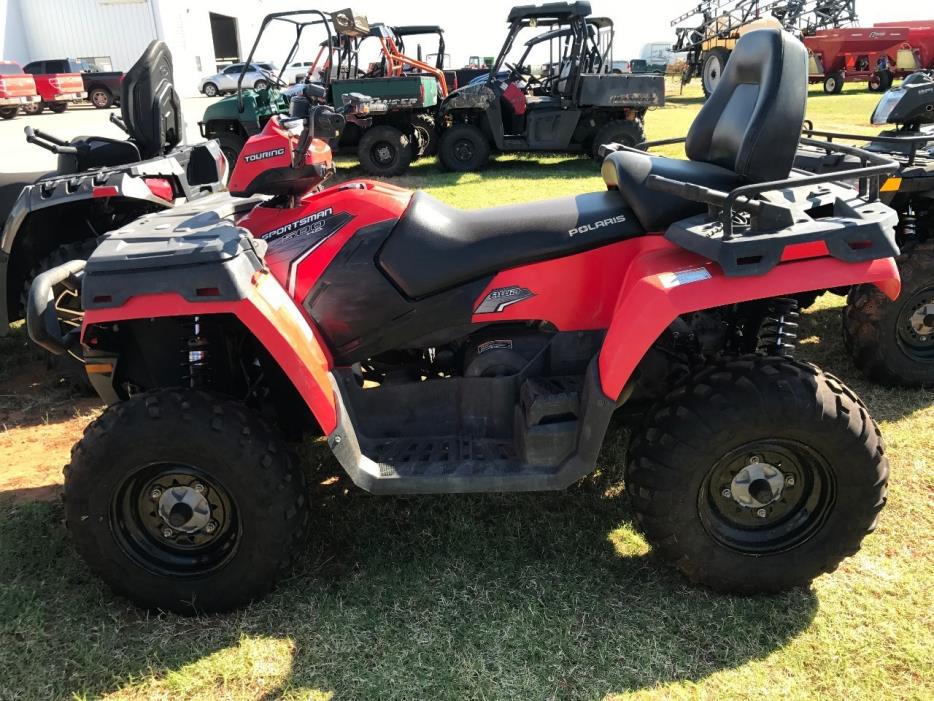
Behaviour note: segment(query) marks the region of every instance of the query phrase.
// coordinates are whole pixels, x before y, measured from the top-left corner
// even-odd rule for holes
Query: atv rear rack
[[[646,180],[646,187],[709,206],[709,212],[673,223],[664,234],[666,238],[679,246],[717,262],[728,276],[762,275],[780,263],[788,246],[824,241],[830,255],[850,263],[899,255],[894,232],[897,214],[879,201],[881,179],[898,171],[900,165],[890,157],[837,143],[801,138],[801,144],[845,154],[859,160],[859,167],[838,172],[813,175],[794,170],[788,179],[743,185],[728,192],[650,174]],[[637,149],[615,145],[609,151],[626,149],[641,152],[657,146],[685,143],[686,137],[641,143]],[[840,183],[855,182],[855,188]]]
[[[890,153],[893,157],[904,157],[908,159],[904,165],[909,166],[915,165],[918,153],[924,146],[930,145],[934,148],[934,133],[911,136],[871,135],[832,132],[815,130],[812,123],[807,122],[803,132],[807,137],[819,137],[826,140],[819,142],[819,147],[829,154],[837,150],[827,145],[834,145],[834,139],[862,142],[870,142],[880,144],[888,144],[895,146],[908,147],[904,153],[894,147]]]

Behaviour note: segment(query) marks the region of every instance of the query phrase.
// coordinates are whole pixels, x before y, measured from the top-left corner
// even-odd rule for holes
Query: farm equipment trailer
[[[839,27],[857,20],[855,0],[706,0],[673,20],[670,25],[675,28],[676,41],[672,49],[675,53],[685,53],[686,65],[681,77],[683,87],[695,77],[700,77],[705,97],[710,95],[720,78],[737,40],[747,32],[764,27],[782,28],[802,37],[810,36],[822,28]],[[681,27],[685,21],[694,19],[694,23]]]
[[[871,91],[883,92],[889,89],[896,79],[903,78],[917,70],[934,68],[934,20],[925,22],[881,23],[868,27],[839,28],[823,30],[803,38],[810,53],[809,78],[811,83],[822,83],[827,94],[840,94],[846,81],[865,81]]]

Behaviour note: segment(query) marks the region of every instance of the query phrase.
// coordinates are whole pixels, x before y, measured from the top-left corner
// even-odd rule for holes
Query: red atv
[[[867,152],[865,167],[843,174],[788,178],[804,116],[808,57],[800,41],[772,29],[742,37],[721,81],[685,139],[689,161],[671,160],[622,147],[603,162],[607,191],[468,213],[391,185],[358,179],[323,190],[319,185],[333,170],[327,139],[337,137],[344,117],[316,100],[313,85],[293,100],[289,117],[274,117],[240,154],[227,195],[153,214],[104,237],[92,257],[47,271],[32,287],[28,312],[29,334],[41,345],[59,353],[80,340],[61,336],[51,290],[60,283],[80,290],[85,314],[79,335],[88,374],[109,408],[88,428],[66,469],[66,517],[78,549],[93,569],[116,590],[143,606],[187,612],[221,610],[243,604],[267,591],[298,551],[311,504],[288,441],[321,434],[356,485],[380,494],[561,490],[594,470],[611,416],[623,406],[636,416],[625,484],[638,522],[656,551],[695,582],[733,593],[771,592],[806,584],[856,551],[885,503],[887,465],[878,428],[853,391],[817,368],[791,359],[795,293],[870,282],[892,297],[899,293],[893,211],[877,201],[879,181],[895,164]],[[859,181],[858,190],[831,181]]]

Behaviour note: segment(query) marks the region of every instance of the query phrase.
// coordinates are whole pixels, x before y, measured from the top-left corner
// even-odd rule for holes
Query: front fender
[[[251,280],[247,294],[243,299],[212,302],[191,302],[174,293],[164,293],[136,296],[117,308],[91,309],[86,311],[82,334],[93,324],[106,324],[133,319],[220,314],[229,314],[237,317],[280,366],[309,408],[326,436],[337,427],[336,401],[329,377],[330,361],[329,355],[300,310],[277,281],[267,272],[256,272]]]
[[[849,263],[828,257],[813,258],[782,263],[763,276],[727,277],[715,263],[707,262],[682,249],[664,248],[644,251],[631,264],[621,287],[599,360],[600,379],[604,393],[610,398],[618,398],[639,362],[663,331],[681,315],[732,304],[817,290],[871,283],[876,285],[893,300],[899,295],[901,285],[897,266],[893,257],[858,263]]]

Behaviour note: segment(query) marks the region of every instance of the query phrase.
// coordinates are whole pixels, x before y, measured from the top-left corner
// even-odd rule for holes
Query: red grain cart
[[[896,78],[901,78],[919,69],[934,64],[934,21],[882,23],[866,28],[840,28],[824,30],[803,39],[810,53],[810,83],[823,83],[825,92],[835,94],[841,92],[845,82],[865,80],[871,91],[883,92],[888,89]]]

